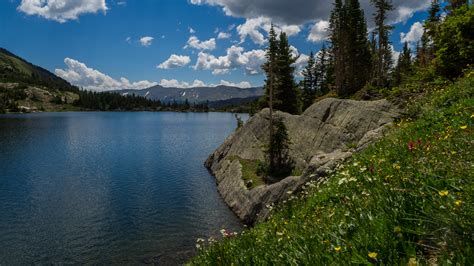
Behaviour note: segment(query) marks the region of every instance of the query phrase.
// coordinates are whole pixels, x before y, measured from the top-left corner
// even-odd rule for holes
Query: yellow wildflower
[[[442,197],[447,196],[449,195],[449,191],[445,190],[442,190],[437,193]]]
[[[464,130],[467,129],[467,125],[465,125],[463,126],[459,127]]]
[[[473,115],[472,113],[471,118],[474,118],[474,114]]]
[[[413,257],[409,259],[408,266],[415,266],[419,265],[416,258],[417,257]]]
[[[378,254],[379,253],[373,252],[369,252],[368,254],[369,258],[374,259],[376,259]]]
[[[333,249],[337,252],[340,252],[342,248],[339,246],[338,246]]]
[[[460,206],[462,203],[462,201],[460,200],[456,200],[455,203],[456,206]]]

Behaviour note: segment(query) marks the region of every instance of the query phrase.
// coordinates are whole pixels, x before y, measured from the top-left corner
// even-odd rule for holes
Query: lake
[[[167,264],[184,262],[194,253],[196,239],[219,235],[222,228],[233,230],[241,230],[241,224],[219,196],[214,179],[203,165],[204,160],[236,129],[236,120],[231,113],[139,113],[49,113],[0,116],[0,265],[23,264],[76,264],[80,263],[99,264],[136,264],[157,262]]]

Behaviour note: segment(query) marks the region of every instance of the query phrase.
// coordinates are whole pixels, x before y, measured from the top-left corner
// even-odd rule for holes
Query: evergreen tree
[[[412,59],[411,54],[412,52],[408,45],[407,41],[406,43],[405,41],[403,49],[398,58],[397,66],[396,67],[394,73],[394,85],[397,86],[401,84],[406,78],[406,77],[410,75],[412,71]]]
[[[307,65],[302,73],[303,77],[302,86],[303,91],[302,98],[303,110],[307,109],[308,107],[312,105],[316,95],[316,87],[318,82],[317,78],[319,73],[316,69],[316,64],[314,54],[315,53],[311,52],[309,58]]]
[[[278,81],[276,87],[276,100],[274,103],[274,108],[291,114],[299,114],[301,111],[301,107],[299,93],[294,78],[294,73],[295,69],[292,65],[296,62],[297,58],[293,56],[286,33],[282,32],[281,31],[277,57],[277,79]]]
[[[316,82],[315,86],[316,94],[322,95],[328,93],[332,75],[331,70],[331,60],[329,50],[327,49],[325,43],[323,45],[319,53],[318,53],[314,71],[315,71]]]
[[[381,87],[387,87],[389,80],[389,75],[393,64],[392,59],[392,50],[389,39],[389,34],[393,27],[385,24],[386,18],[389,11],[393,10],[393,6],[390,0],[371,0],[371,2],[376,9],[376,13],[374,14],[375,24],[375,31],[377,34],[378,42],[376,55],[377,59],[377,63],[374,82],[376,86]]]
[[[276,88],[278,81],[277,76],[278,70],[277,72],[278,63],[277,65],[279,45],[278,43],[277,36],[272,23],[269,35],[269,44],[266,50],[266,63],[263,64],[262,68],[266,74],[266,78],[264,87],[265,89],[265,93],[264,106],[267,106],[273,109],[273,105],[276,101],[275,97],[276,93]]]
[[[354,93],[361,89],[366,83],[369,77],[369,72],[371,63],[371,59],[369,47],[369,43],[367,37],[367,27],[363,11],[358,0],[346,0],[344,5],[341,0],[336,0],[334,6],[330,19],[330,37],[332,44],[332,49],[334,61],[334,68],[335,84],[336,90],[339,95],[346,96]]]
[[[271,181],[278,181],[286,177],[290,176],[294,167],[294,163],[289,154],[289,148],[290,142],[286,126],[281,118],[275,120],[273,132],[275,133],[271,135],[270,142],[268,147],[266,151],[267,155],[268,165],[266,170],[266,174],[273,179],[278,179],[276,180],[268,180]]]

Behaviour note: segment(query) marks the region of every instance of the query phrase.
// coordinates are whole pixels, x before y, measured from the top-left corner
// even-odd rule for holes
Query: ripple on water
[[[232,114],[128,113],[58,113],[52,114],[15,115],[0,116],[0,214],[0,264],[42,264],[115,263],[128,264],[159,263],[163,265],[181,263],[192,255],[196,238],[216,235],[221,228],[240,229],[240,223],[218,196],[214,180],[203,166],[204,159],[235,129],[235,119]]]

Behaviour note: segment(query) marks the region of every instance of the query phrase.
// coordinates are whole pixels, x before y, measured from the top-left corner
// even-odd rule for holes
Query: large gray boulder
[[[247,123],[228,138],[207,160],[205,164],[216,177],[219,192],[225,201],[238,217],[246,223],[251,224],[268,216],[269,211],[267,207],[286,199],[308,181],[321,178],[334,168],[337,164],[351,156],[353,152],[364,149],[371,143],[382,136],[392,121],[400,115],[400,110],[385,100],[373,101],[361,101],[345,100],[329,98],[314,104],[301,115],[292,115],[280,112],[275,113],[275,117],[281,117],[286,125],[291,143],[289,154],[295,162],[302,175],[288,177],[277,183],[266,185],[262,185],[249,190],[242,179],[242,166],[237,158],[248,160],[264,160],[264,153],[263,148],[268,141],[269,110],[265,109],[250,119]]]

